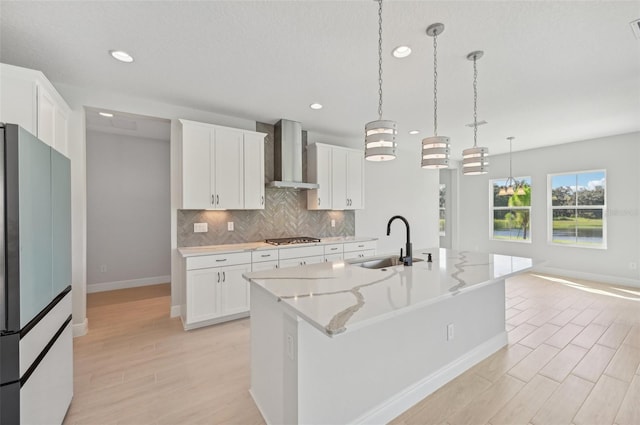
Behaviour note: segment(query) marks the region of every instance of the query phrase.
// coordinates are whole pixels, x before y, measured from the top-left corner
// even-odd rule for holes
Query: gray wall
[[[545,261],[544,267],[564,274],[640,286],[639,272],[628,267],[630,262],[637,262],[640,257],[639,234],[640,188],[640,133],[614,136],[513,153],[513,172],[515,176],[532,176],[532,194],[531,243],[507,242],[489,240],[489,179],[508,177],[508,155],[492,156],[489,175],[477,176],[459,176],[459,248],[466,250],[476,250],[525,256]],[[607,234],[607,250],[553,245],[547,242],[547,174],[606,168]]]
[[[99,283],[161,278],[170,275],[170,159],[170,145],[167,141],[87,131],[87,275],[88,291],[92,292],[91,286]],[[101,272],[101,265],[106,265],[107,271]]]

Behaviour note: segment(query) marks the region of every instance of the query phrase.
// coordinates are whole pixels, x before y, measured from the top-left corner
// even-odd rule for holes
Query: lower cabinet
[[[376,241],[367,241],[363,242],[350,242],[344,244],[344,261],[349,259],[367,257],[376,255],[376,248],[377,244]]]
[[[285,259],[281,259],[279,263],[279,267],[282,268],[300,266],[320,263],[324,262],[324,255],[320,255],[318,256],[314,256],[297,258]]]
[[[247,262],[240,264],[232,264],[244,259],[242,254],[230,254],[226,255],[216,255],[188,258],[186,262],[186,279],[185,310],[182,316],[184,328],[191,329],[216,323],[248,316],[249,312],[249,285],[242,275],[251,271],[250,254]],[[208,264],[226,263],[231,265],[212,267],[204,267]]]

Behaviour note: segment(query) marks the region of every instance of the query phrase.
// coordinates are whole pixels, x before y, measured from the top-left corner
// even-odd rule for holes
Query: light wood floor
[[[393,424],[516,424],[553,425],[557,424],[640,425],[640,290],[530,274],[508,280],[506,310],[509,345],[449,383],[394,420]],[[64,424],[260,424],[264,423],[249,394],[249,318],[189,332],[183,331],[180,320],[168,318],[170,300],[168,284],[158,286],[92,294],[88,298],[89,335],[74,339],[75,396]]]

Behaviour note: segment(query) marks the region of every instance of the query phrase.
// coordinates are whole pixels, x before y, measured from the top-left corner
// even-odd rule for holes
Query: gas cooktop
[[[318,238],[309,237],[303,236],[298,237],[278,238],[265,239],[265,242],[274,245],[282,245],[297,244],[308,243],[318,242],[322,241]]]

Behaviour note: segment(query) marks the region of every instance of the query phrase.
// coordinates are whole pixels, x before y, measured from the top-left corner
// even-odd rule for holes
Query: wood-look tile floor
[[[509,345],[475,366],[417,404],[392,422],[397,425],[422,424],[515,424],[640,425],[640,289],[617,287],[572,279],[527,274],[507,280],[506,314]],[[263,424],[263,420],[249,395],[249,320],[245,319],[187,332],[183,331],[180,320],[168,318],[170,300],[168,284],[92,295],[88,297],[89,334],[74,340],[75,395],[64,424]]]

